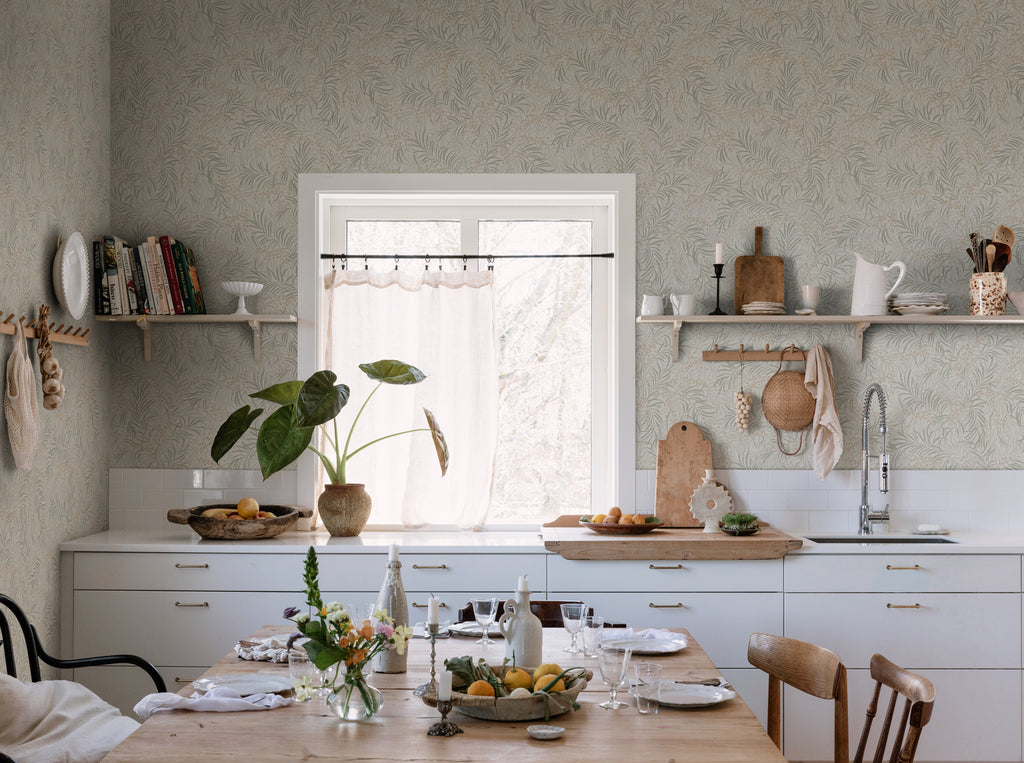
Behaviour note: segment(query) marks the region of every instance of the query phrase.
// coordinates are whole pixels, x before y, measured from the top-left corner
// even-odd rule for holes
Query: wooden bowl
[[[643,524],[597,524],[589,522],[580,521],[579,525],[596,533],[601,534],[619,534],[623,535],[648,533],[664,526],[663,521],[659,520],[654,522],[646,522]]]
[[[172,509],[167,512],[168,521],[178,524],[187,524],[204,539],[234,540],[254,540],[274,537],[290,529],[300,517],[312,517],[312,510],[306,507],[278,505],[261,505],[260,510],[275,514],[273,518],[241,520],[201,516],[204,511],[214,508],[235,508],[237,504],[213,504],[185,509]]]
[[[452,692],[452,706],[462,714],[478,719],[507,722],[515,722],[546,719],[567,713],[572,709],[572,703],[593,677],[592,671],[580,667],[566,674],[567,687],[565,691],[534,695],[520,698],[475,696],[456,691]],[[429,691],[421,697],[428,706],[436,707],[437,697],[435,691]],[[489,666],[497,676],[503,676],[507,667]],[[534,668],[522,668],[532,674]]]

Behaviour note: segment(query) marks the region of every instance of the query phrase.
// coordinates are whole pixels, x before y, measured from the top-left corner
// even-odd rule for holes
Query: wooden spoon
[[[993,237],[994,242],[1004,243],[1011,247],[1014,245],[1015,238],[1013,230],[1008,227],[1000,224],[995,230]]]
[[[993,272],[993,268],[996,254],[996,248],[994,244],[988,244],[985,249],[987,264],[987,272]]]

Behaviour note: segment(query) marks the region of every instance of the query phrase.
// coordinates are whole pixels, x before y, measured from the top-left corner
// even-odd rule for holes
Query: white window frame
[[[595,231],[595,243],[605,239],[614,255],[609,268],[595,270],[592,359],[595,369],[606,368],[605,374],[594,373],[592,392],[595,408],[603,399],[604,415],[595,410],[592,434],[592,510],[601,511],[612,505],[634,506],[635,494],[635,176],[631,174],[498,174],[476,175],[450,174],[300,174],[298,184],[298,378],[306,378],[318,369],[322,328],[317,322],[324,296],[320,281],[320,253],[332,251],[328,236],[331,206],[360,199],[362,203],[395,203],[404,193],[422,200],[425,195],[444,202],[472,197],[471,204],[544,201],[607,206],[607,235]],[[297,497],[301,505],[315,505],[315,456],[307,452],[298,460]],[[598,276],[603,269],[609,277]]]

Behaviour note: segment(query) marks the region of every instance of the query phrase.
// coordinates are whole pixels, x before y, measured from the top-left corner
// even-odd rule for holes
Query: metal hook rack
[[[49,328],[49,340],[53,342],[89,347],[89,340],[87,336],[91,329],[53,322],[48,324]],[[16,314],[10,313],[0,324],[0,334],[16,335],[16,324],[21,323],[24,330],[24,334],[27,339],[38,339],[38,332],[35,328],[38,320],[34,318],[30,320],[23,315],[18,318],[17,323],[12,322]]]
[[[739,350],[720,350],[716,343],[713,350],[702,352],[702,361],[806,361],[806,352],[792,344],[788,347],[780,350],[771,350],[767,343],[763,351],[759,350],[754,351],[746,350],[744,344],[740,344]]]

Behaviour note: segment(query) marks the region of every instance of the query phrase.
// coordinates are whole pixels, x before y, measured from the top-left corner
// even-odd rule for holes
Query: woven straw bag
[[[775,428],[778,447],[784,455],[797,455],[802,448],[804,433],[812,423],[815,409],[816,401],[804,385],[805,372],[793,370],[781,370],[782,361],[780,359],[779,370],[767,382],[762,395],[761,403],[764,414],[769,423]],[[800,439],[797,449],[791,452],[782,447],[781,431],[800,432]]]

